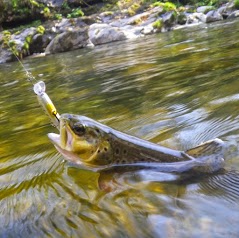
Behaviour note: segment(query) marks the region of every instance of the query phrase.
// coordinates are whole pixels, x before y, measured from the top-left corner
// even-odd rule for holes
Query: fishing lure
[[[33,89],[35,93],[37,96],[39,102],[43,109],[46,113],[55,127],[59,130],[60,129],[60,125],[59,120],[60,120],[60,116],[51,100],[45,91],[46,91],[46,87],[44,82],[42,81],[37,82],[37,81],[33,75],[27,70],[19,58],[14,51],[13,52],[9,44],[7,44],[9,48],[18,61],[25,72],[26,75],[28,79],[33,85]]]
[[[60,116],[51,100],[45,91],[46,91],[46,86],[44,82],[42,81],[38,81],[40,82],[35,83],[33,87],[33,89],[35,93],[37,96],[39,102],[55,127],[59,130],[60,128],[59,119],[60,121]]]

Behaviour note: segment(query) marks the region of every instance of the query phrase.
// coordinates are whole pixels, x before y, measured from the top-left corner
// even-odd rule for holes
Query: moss
[[[160,20],[157,20],[152,24],[153,28],[158,29],[156,30],[161,30],[161,29],[163,25],[162,19],[158,19]]]
[[[44,16],[46,18],[50,18],[51,16],[51,12],[49,8],[48,7],[44,7],[42,11],[41,12]]]
[[[11,32],[6,30],[4,31],[3,32],[3,38],[2,36],[3,47],[5,48],[9,47],[9,42],[11,38]]]
[[[37,33],[43,35],[45,33],[45,29],[44,26],[41,25],[37,27]]]
[[[129,8],[128,9],[128,14],[131,16],[135,15],[137,12],[137,11],[140,7],[141,6],[137,3],[135,3]]]
[[[75,8],[77,9],[72,9],[72,12],[68,14],[67,13],[67,18],[75,18],[84,16],[84,12],[79,8]]]
[[[170,2],[163,3],[161,2],[155,2],[154,4],[153,2],[153,7],[159,6],[162,7],[165,12],[171,11],[175,11],[177,9],[175,4],[174,4]]]
[[[239,0],[234,0],[234,4],[236,9],[239,9]]]

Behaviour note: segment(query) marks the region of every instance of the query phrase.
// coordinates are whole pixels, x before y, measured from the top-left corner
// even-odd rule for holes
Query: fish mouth
[[[48,133],[48,137],[50,140],[55,146],[68,151],[71,151],[72,149],[73,136],[70,130],[64,122],[65,121],[60,121],[60,134],[52,133]]]
[[[48,135],[47,133],[48,137],[52,143],[56,146],[61,147],[61,141],[60,134],[52,133],[48,133]]]
[[[60,126],[60,134],[52,133],[47,133],[48,137],[50,140],[54,145],[58,152],[63,155],[66,159],[76,164],[82,164],[79,159],[77,155],[75,155],[72,151],[72,146],[73,136],[71,133],[69,127],[68,129],[64,122],[61,121]]]

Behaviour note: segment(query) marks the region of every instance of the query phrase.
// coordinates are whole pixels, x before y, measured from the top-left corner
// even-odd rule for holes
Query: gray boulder
[[[168,12],[164,13],[166,14],[161,15],[162,21],[165,28],[170,28],[174,25],[176,24],[177,20],[177,16],[176,12],[172,11]]]
[[[233,19],[239,17],[239,10],[237,10],[233,12],[228,16],[228,19]]]
[[[98,45],[107,43],[115,41],[119,41],[127,39],[124,33],[124,32],[117,27],[113,27],[107,24],[101,24],[95,23],[90,26],[89,29],[88,33],[90,42],[92,42],[94,45]]]
[[[199,13],[195,12],[197,13],[187,14],[187,20],[186,24],[198,24],[202,22],[205,23],[206,21],[206,15],[202,13]]]
[[[215,10],[211,10],[213,11],[209,11],[206,15],[206,23],[208,23],[218,21],[223,20],[223,18],[221,14],[217,11]]]
[[[180,12],[177,19],[177,23],[181,25],[182,25],[186,24],[187,20],[187,14],[184,12]]]
[[[0,64],[1,64],[13,61],[15,60],[15,56],[13,54],[9,49],[5,49],[1,47],[0,50]]]
[[[79,29],[71,31],[67,31],[56,36],[49,44],[46,48],[45,53],[48,54],[53,54],[55,53],[68,51],[80,48],[86,47],[88,43],[88,39],[87,28],[83,28],[85,29]]]
[[[46,50],[45,49],[52,39],[51,35],[47,34],[41,35],[43,34],[37,34],[33,36],[32,41],[30,45],[30,46],[29,50],[31,54],[36,53],[42,53]]]
[[[210,6],[201,6],[197,8],[197,12],[200,13],[206,14],[208,12],[215,9],[214,7]]]

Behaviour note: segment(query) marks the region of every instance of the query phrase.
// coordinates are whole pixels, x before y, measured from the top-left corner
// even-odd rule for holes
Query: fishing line
[[[12,53],[20,64],[23,69],[24,70],[27,77],[30,82],[34,85],[36,82],[37,84],[37,82],[36,78],[32,75],[32,73],[28,71],[25,67],[22,62],[17,55],[11,48],[8,42],[7,44]]]
[[[53,125],[54,126],[59,130],[60,124],[59,126],[60,116],[55,107],[53,103],[50,98],[45,91],[46,91],[46,86],[44,82],[43,81],[39,81],[39,83],[34,76],[33,77],[32,73],[27,70],[20,59],[16,54],[11,48],[8,42],[7,44],[8,46],[11,51],[18,61],[25,72],[26,75],[28,79],[33,85],[33,90],[37,96],[39,102],[45,112],[50,119]]]

